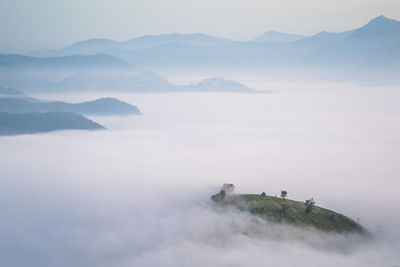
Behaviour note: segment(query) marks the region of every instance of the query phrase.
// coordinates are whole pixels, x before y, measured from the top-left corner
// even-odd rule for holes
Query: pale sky
[[[119,41],[123,41],[147,34],[176,33],[202,33],[239,40],[245,40],[254,38],[269,30],[310,35],[324,30],[329,31],[343,31],[361,26],[373,18],[382,14],[390,18],[400,20],[400,0],[278,0],[274,1],[270,0],[35,0],[0,0],[0,52],[15,52],[32,49],[63,46],[79,41],[92,38],[107,38]]]

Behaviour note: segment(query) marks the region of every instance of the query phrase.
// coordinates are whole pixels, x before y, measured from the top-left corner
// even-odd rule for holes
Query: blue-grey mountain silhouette
[[[252,42],[269,43],[281,43],[297,41],[305,38],[307,37],[303,35],[299,35],[284,33],[273,31],[269,31],[267,32],[266,32],[262,35],[256,38],[251,40]]]
[[[46,58],[27,56],[12,54],[0,54],[0,67],[7,68],[13,67],[14,68],[20,68],[24,70],[28,70],[35,69],[33,70],[48,69],[52,70],[59,69],[125,69],[133,67],[123,60],[115,56],[106,54],[86,55],[72,55],[57,57],[50,57]]]
[[[104,127],[99,124],[88,119],[78,114],[66,112],[57,112],[35,113],[12,113],[0,112],[0,136],[8,135],[29,134],[53,131],[58,130],[95,130],[104,129]]]
[[[363,26],[359,28],[337,33],[329,32],[321,32],[309,37],[295,36],[272,32],[268,32],[262,37],[245,42],[238,42],[216,37],[199,34],[188,35],[184,34],[148,35],[119,43],[109,40],[91,40],[80,42],[68,47],[58,50],[54,50],[50,53],[80,53],[94,54],[103,53],[114,56],[107,62],[98,61],[85,66],[97,66],[121,71],[127,63],[140,69],[150,69],[158,72],[172,69],[196,72],[213,69],[218,70],[232,70],[254,74],[291,79],[315,79],[388,83],[400,83],[400,48],[400,21],[380,16],[373,19]],[[74,72],[84,69],[85,63],[68,64],[64,61],[74,61],[58,58],[44,59],[5,55],[0,55],[0,70],[13,70],[20,75],[14,78],[10,73],[3,75],[0,71],[0,84],[8,86],[19,86],[48,88],[54,85],[47,81],[35,79],[22,74],[20,70],[32,66],[39,71],[42,67],[49,66],[56,68],[61,65],[68,65],[75,68]],[[130,90],[135,86],[129,85]],[[164,83],[165,88],[170,86]],[[147,88],[141,88],[143,92]],[[55,64],[60,61],[64,63]]]
[[[137,107],[125,102],[123,102],[115,98],[102,98],[90,101],[79,103],[69,103],[58,101],[44,101],[30,97],[21,91],[13,89],[4,89],[0,88],[0,111],[6,112],[17,113],[46,112],[52,111],[65,112],[71,112],[83,114],[100,115],[116,115],[139,114],[141,113]],[[8,92],[13,93],[6,95],[1,93],[4,92]]]

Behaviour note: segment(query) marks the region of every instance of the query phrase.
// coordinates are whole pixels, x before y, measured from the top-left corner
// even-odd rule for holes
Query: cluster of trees
[[[285,199],[287,195],[287,191],[281,191],[281,198],[284,199]],[[263,191],[261,194],[262,197],[265,197],[266,195],[265,191],[264,193]]]
[[[232,184],[223,184],[223,185],[219,193],[211,196],[211,199],[216,202],[219,202],[223,200],[227,194],[229,194],[233,193],[235,186]]]

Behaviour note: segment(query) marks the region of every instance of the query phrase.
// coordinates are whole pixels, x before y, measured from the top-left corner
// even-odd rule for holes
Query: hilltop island
[[[140,110],[135,106],[119,100],[115,98],[102,98],[91,101],[76,103],[70,103],[59,101],[46,101],[32,97],[19,90],[8,88],[0,88],[0,111],[4,112],[17,113],[46,112],[54,111],[55,112],[69,112],[82,114],[108,116],[123,115],[137,115],[141,114]]]
[[[367,234],[368,232],[364,227],[355,221],[343,215],[321,207],[315,206],[314,200],[310,199],[303,202],[286,199],[287,191],[281,191],[281,197],[273,196],[269,196],[264,193],[258,194],[233,194],[234,185],[230,184],[224,184],[220,192],[211,197],[213,201],[219,205],[234,207],[241,211],[250,213],[272,222],[279,223],[285,223],[301,227],[310,227],[327,232],[344,233],[352,233]]]
[[[89,119],[82,115],[83,114],[106,116],[110,115],[114,116],[119,115],[136,115],[141,114],[140,110],[135,106],[114,98],[102,98],[90,101],[79,103],[70,103],[58,101],[46,101],[29,96],[24,92],[16,89],[0,87],[0,136],[26,134],[32,134],[60,130],[97,130],[106,129],[102,125]]]
[[[9,113],[0,111],[0,136],[41,133],[59,130],[98,130],[105,129],[103,126],[78,114],[67,112],[55,112],[33,113]]]

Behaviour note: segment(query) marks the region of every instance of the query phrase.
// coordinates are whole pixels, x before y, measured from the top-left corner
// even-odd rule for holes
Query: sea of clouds
[[[352,85],[296,84],[257,84],[261,88],[273,90],[273,94],[189,94],[103,94],[45,95],[50,99],[77,101],[108,95],[138,105],[144,115],[116,117],[90,117],[108,127],[107,131],[66,131],[0,138],[0,266],[248,266],[400,266],[400,237],[398,208],[400,183],[398,162],[400,157],[399,93],[396,87],[364,87]],[[232,210],[220,210],[209,199],[226,182],[235,184],[237,193],[265,193],[277,196],[282,189],[288,190],[289,198],[303,200],[312,196],[320,206],[335,210],[361,222],[372,233],[369,238],[352,235],[345,236],[268,223],[258,218]]]

